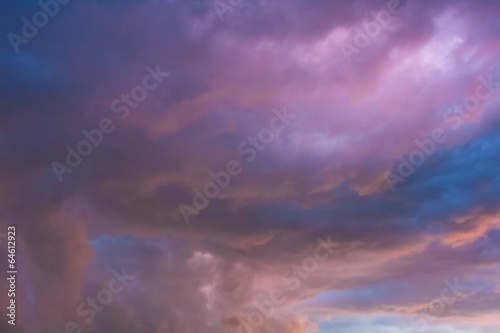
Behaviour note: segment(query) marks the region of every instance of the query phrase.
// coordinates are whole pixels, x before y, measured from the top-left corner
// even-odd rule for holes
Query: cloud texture
[[[22,35],[23,17],[31,19],[41,6],[34,1],[2,3],[0,12],[2,40],[0,56],[0,200],[3,230],[14,223],[18,230],[19,288],[17,333],[63,332],[68,322],[75,322],[83,332],[212,333],[220,332],[345,333],[431,332],[436,333],[492,333],[500,330],[500,108],[500,4],[495,0],[409,1],[244,0],[220,18],[211,0],[176,0],[72,1],[62,6],[28,43],[19,44],[17,54],[7,36],[11,32]],[[124,270],[136,278],[88,323],[77,311],[78,305],[107,286],[114,271]],[[202,190],[231,161],[236,161],[242,170],[186,224],[178,205],[194,206],[195,189]],[[341,45],[354,45],[359,30],[390,5],[399,10],[367,46],[346,58]],[[67,165],[67,146],[76,151],[86,132],[98,128],[105,118],[115,127],[75,168]],[[167,73],[141,102],[129,104],[124,100],[157,67]],[[273,122],[283,127],[267,144],[252,147],[251,141],[285,108],[292,118]],[[419,148],[424,159],[403,181],[388,182],[388,174],[400,177],[401,160],[409,161]],[[462,289],[442,311],[429,309],[455,279]],[[443,138],[428,155],[419,145],[430,140],[438,128]],[[473,108],[455,106],[478,92],[485,97]],[[280,300],[266,318],[258,308],[274,297]],[[320,248],[327,260],[314,259],[319,237],[332,246]],[[71,168],[58,177],[53,161]],[[2,320],[0,331],[15,329]],[[4,309],[8,301],[3,291],[0,304]]]

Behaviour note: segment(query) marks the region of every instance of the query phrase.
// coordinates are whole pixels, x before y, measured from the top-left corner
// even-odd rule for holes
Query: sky
[[[13,0],[0,3],[0,239],[1,269],[8,275],[8,226],[15,227],[16,296],[8,296],[9,280],[0,280],[1,332],[29,333],[254,333],[500,333],[500,2],[496,0],[52,0]],[[15,299],[15,321],[6,311]]]

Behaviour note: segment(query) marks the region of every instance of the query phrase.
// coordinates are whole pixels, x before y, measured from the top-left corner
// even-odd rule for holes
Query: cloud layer
[[[157,333],[226,332],[422,332],[457,332],[494,333],[500,328],[500,208],[500,110],[500,5],[494,0],[440,1],[362,1],[244,0],[219,16],[213,2],[201,0],[69,1],[26,43],[18,44],[19,53],[6,36],[0,54],[0,129],[0,193],[3,231],[11,223],[18,227],[19,289],[18,332],[63,332],[68,322],[76,322],[83,332],[153,332]],[[77,313],[77,306],[107,286],[114,271],[125,271],[136,278],[89,322]],[[231,161],[236,161],[242,170],[186,224],[178,205],[194,207],[193,198]],[[22,34],[23,16],[31,20],[41,6],[33,0],[1,5],[1,34]],[[397,7],[389,24],[347,60],[340,45],[353,45],[375,13]],[[77,152],[86,132],[99,128],[104,118],[114,127],[76,168],[67,164],[67,146]],[[133,102],[151,71],[147,67],[170,73],[138,103]],[[416,149],[425,159],[391,189],[388,173],[400,178],[401,160],[410,161]],[[441,312],[433,308],[448,284],[457,282],[463,289]],[[294,117],[262,145],[274,116],[285,110]],[[427,155],[417,142],[429,142],[437,128],[445,138]],[[318,237],[333,244],[327,260],[317,260]],[[474,108],[456,106],[479,91],[485,98]],[[282,293],[268,318],[258,309],[278,293]],[[53,161],[67,168],[58,178]],[[13,328],[2,320],[0,330]]]

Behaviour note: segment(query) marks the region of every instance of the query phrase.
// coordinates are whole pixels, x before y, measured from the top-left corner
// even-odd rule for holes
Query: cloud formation
[[[494,0],[427,1],[362,1],[244,0],[220,20],[212,0],[68,1],[28,43],[20,44],[17,54],[7,36],[11,32],[22,35],[23,17],[31,18],[41,8],[35,0],[2,4],[1,16],[3,41],[0,57],[0,160],[0,197],[3,231],[10,223],[18,226],[19,287],[18,332],[63,332],[68,322],[77,322],[84,332],[155,332],[159,333],[224,332],[264,331],[290,333],[323,332],[422,332],[423,320],[429,332],[453,332],[496,333],[500,327],[500,211],[498,207],[500,196],[500,109],[499,4]],[[212,180],[209,175],[226,169],[229,161],[236,161],[243,169],[187,226],[178,205],[193,202],[193,188],[202,188]],[[88,323],[75,311],[80,303],[107,286],[113,271],[125,269],[137,279]],[[374,19],[369,13],[387,9],[388,4],[402,10],[348,63],[339,45],[354,41],[357,28]],[[384,175],[397,172],[402,157],[408,158],[419,142],[431,137],[438,127],[448,136],[393,192]],[[52,161],[67,165],[66,146],[75,147],[104,119],[109,119],[115,127],[72,172],[57,175]],[[297,117],[264,146],[253,145],[256,157],[249,164],[237,147],[270,126],[273,110],[286,108]],[[123,94],[134,96],[134,89],[157,64],[169,75],[139,103],[128,105]],[[458,281],[464,291],[439,314],[411,319],[441,297],[447,281]],[[456,105],[475,93],[481,77],[490,79],[490,97],[469,113],[456,112]],[[328,235],[336,250],[309,273],[303,263]],[[278,289],[285,297],[268,318],[257,308]],[[129,113],[112,111],[117,98]],[[11,331],[11,326],[2,320],[0,330]]]

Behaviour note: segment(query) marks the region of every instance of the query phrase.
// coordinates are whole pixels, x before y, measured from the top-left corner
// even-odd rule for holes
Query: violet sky
[[[7,280],[0,281],[1,332],[40,333],[104,333],[123,332],[158,333],[368,333],[500,333],[500,0],[128,0],[6,0],[1,2],[0,87],[0,233],[7,233],[7,225],[17,225],[18,303],[16,326],[6,323]],[[119,292],[104,292],[123,270],[132,277]],[[96,310],[86,300],[97,296],[98,301],[112,294],[112,300]],[[230,175],[229,184],[221,189],[211,177],[215,174]],[[6,242],[0,238],[0,268],[6,272]],[[89,148],[85,130],[95,134],[89,155],[74,157]],[[36,16],[43,6],[50,13]],[[206,189],[219,192],[210,199]]]

